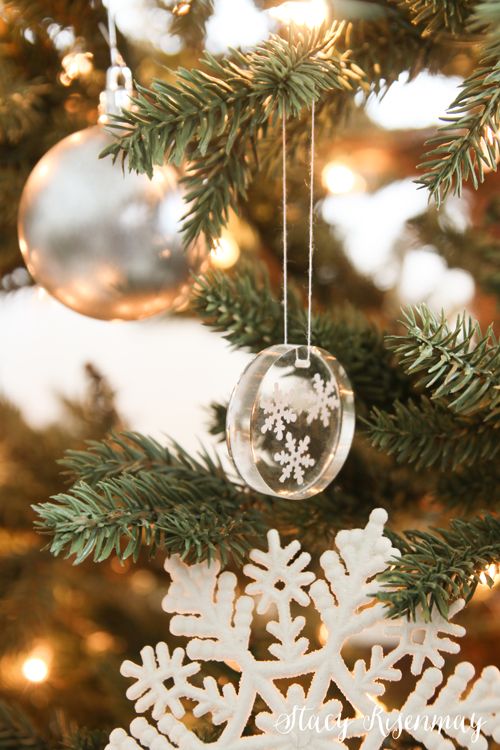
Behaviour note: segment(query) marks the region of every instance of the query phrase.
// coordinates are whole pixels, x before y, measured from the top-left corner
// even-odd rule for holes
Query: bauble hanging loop
[[[339,472],[348,454],[354,433],[355,415],[353,391],[345,370],[333,355],[320,348],[282,344],[270,347],[260,352],[244,371],[232,394],[227,413],[227,444],[235,466],[242,479],[253,489],[264,494],[295,500],[305,499],[323,491]],[[299,366],[309,357],[309,367]]]

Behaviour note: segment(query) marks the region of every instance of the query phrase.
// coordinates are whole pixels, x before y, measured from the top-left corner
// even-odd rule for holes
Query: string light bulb
[[[324,187],[332,194],[343,194],[357,192],[363,192],[366,188],[366,182],[362,176],[346,164],[340,161],[332,161],[325,165],[322,171],[322,182]]]
[[[47,661],[40,656],[30,656],[22,663],[22,673],[27,681],[36,684],[42,683],[48,678],[49,672],[49,666]]]
[[[489,586],[488,578],[494,581],[493,586],[496,582],[496,578],[499,572],[496,564],[492,562],[479,576],[481,584],[485,586]]]
[[[211,263],[214,267],[223,270],[230,268],[236,263],[240,256],[240,249],[238,244],[231,234],[226,232],[215,243],[210,253]]]
[[[88,76],[93,71],[93,54],[89,52],[70,52],[63,57],[62,62],[62,66],[64,71],[60,76],[61,83],[65,86],[70,86],[75,79]]]

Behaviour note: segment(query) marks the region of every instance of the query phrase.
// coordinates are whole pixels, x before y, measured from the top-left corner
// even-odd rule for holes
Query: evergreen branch
[[[500,559],[500,519],[488,515],[467,521],[454,518],[449,529],[436,529],[431,533],[415,530],[405,532],[404,536],[389,533],[392,542],[402,553],[400,558],[395,558],[390,568],[377,577],[383,588],[376,597],[387,605],[387,616],[393,618],[404,616],[415,619],[417,608],[421,607],[426,620],[430,620],[434,606],[443,617],[447,618],[450,604],[458,598],[471,599],[480,581],[480,575],[484,573],[490,586],[494,584],[487,574],[486,569],[491,564],[497,564]]]
[[[136,561],[142,547],[148,547],[152,556],[160,549],[196,562],[219,555],[224,562],[231,556],[238,561],[262,530],[263,516],[252,497],[227,479],[221,466],[205,454],[198,460],[193,459],[179,448],[169,451],[163,464],[159,462],[144,469],[134,461],[131,466],[124,454],[124,446],[128,441],[143,446],[143,456],[147,455],[154,441],[129,433],[121,440],[115,437],[100,444],[92,443],[88,452],[88,466],[85,466],[85,453],[72,456],[73,466],[78,465],[81,476],[87,474],[94,481],[93,485],[79,480],[68,492],[54,496],[53,500],[33,507],[40,517],[35,526],[39,531],[51,535],[50,552],[56,556],[64,552],[80,563],[92,554],[94,561],[103,561],[113,553],[124,560],[131,556]],[[96,469],[96,459],[101,452],[107,456],[108,474]],[[117,467],[121,463],[123,471],[116,477]]]
[[[107,742],[109,736],[107,732],[100,730],[93,731],[76,729],[66,733],[62,727],[55,726],[50,734],[50,738],[45,738],[40,735],[24,711],[19,707],[0,702],[0,750],[103,750]]]
[[[91,440],[86,442],[87,450],[68,450],[59,462],[65,468],[65,472],[73,482],[82,481],[93,487],[104,479],[112,479],[124,474],[134,475],[142,471],[165,473],[174,472],[179,474],[184,471],[183,478],[196,471],[205,472],[208,464],[211,472],[217,473],[217,466],[206,454],[202,463],[192,458],[179,447],[172,451],[162,445],[154,439],[137,433],[126,431],[112,434],[104,441]]]
[[[213,12],[213,0],[188,0],[188,2],[178,2],[172,9],[173,18],[169,30],[171,34],[180,36],[190,48],[201,46],[204,38],[206,22]]]
[[[465,314],[458,318],[454,328],[450,328],[443,313],[439,318],[424,304],[414,309],[408,308],[403,312],[406,334],[402,336],[391,336],[386,339],[387,346],[395,352],[400,364],[408,375],[421,374],[415,385],[424,388],[431,394],[431,398],[440,402],[457,415],[482,417],[490,426],[496,428],[500,426],[500,346],[491,327],[483,334],[478,324]]]
[[[491,3],[484,3],[477,8],[476,24],[482,24],[484,13],[491,26],[489,38],[484,47],[484,54],[477,69],[465,80],[459,93],[443,120],[447,122],[428,143],[432,147],[421,167],[426,170],[418,182],[429,189],[439,205],[451,192],[461,194],[462,184],[470,178],[475,189],[484,181],[486,169],[496,170],[500,154],[500,143],[498,136],[500,124],[500,36],[497,31],[500,26],[500,5]]]
[[[228,404],[222,404],[214,402],[209,407],[210,414],[209,433],[212,435],[217,437],[221,441],[225,440],[227,410]]]
[[[0,69],[0,144],[16,144],[28,135],[33,132],[43,119],[43,113],[44,99],[50,91],[50,87],[47,83],[40,79],[28,81],[23,79],[7,61],[3,60]]]
[[[456,34],[464,33],[467,29],[467,23],[477,4],[477,0],[400,0],[399,6],[408,9],[413,24],[421,27],[423,36],[430,36],[445,32]]]
[[[497,430],[477,423],[458,418],[447,410],[423,397],[419,402],[410,400],[405,405],[397,401],[394,406],[394,413],[387,413],[376,408],[372,411],[368,425],[368,432],[373,446],[390,455],[395,455],[398,462],[414,464],[416,469],[435,467],[443,472],[456,469],[459,465],[470,467],[477,462],[493,460],[500,451],[500,443]]]
[[[344,26],[336,24],[329,29],[324,28],[296,33],[289,41],[275,35],[250,52],[233,51],[230,57],[219,60],[207,53],[202,57],[200,69],[178,69],[175,84],[155,80],[150,90],[139,87],[134,109],[126,112],[117,121],[123,136],[104,152],[117,158],[121,152],[130,169],[153,175],[154,165],[162,165],[165,159],[180,165],[188,155],[191,166],[185,177],[187,210],[183,231],[187,243],[203,232],[209,240],[219,235],[230,207],[235,208],[239,198],[245,196],[251,177],[251,154],[255,154],[256,143],[281,116],[296,117],[322,95],[334,92],[355,91],[362,82],[363,72],[349,60],[349,54],[339,52],[335,46]]]
[[[460,470],[440,477],[437,486],[436,493],[440,500],[452,509],[460,508],[463,512],[468,513],[472,512],[479,507],[495,511],[500,510],[500,467],[498,461],[479,463],[464,470]]]
[[[260,271],[246,270],[242,272],[230,274],[212,271],[198,278],[193,292],[192,307],[206,325],[219,332],[234,346],[248,348],[252,351],[257,352],[281,340],[283,335],[283,316],[281,302],[273,295],[267,275]],[[322,313],[314,315],[312,325],[312,343],[333,353],[345,368],[351,380],[357,399],[369,405],[377,405],[383,408],[390,408],[395,398],[405,398],[408,391],[408,382],[397,367],[393,366],[391,354],[385,347],[382,333],[362,314],[346,309],[333,315]],[[289,300],[289,339],[292,344],[305,342],[307,319],[297,297],[292,294]]]
[[[18,707],[8,706],[5,702],[0,702],[0,750],[49,750],[49,746],[42,738],[35,729],[30,721],[24,713]]]
[[[229,274],[218,271],[211,271],[202,276],[197,277],[192,296],[192,309],[212,330],[223,333],[225,339],[237,348],[248,348],[255,353],[281,339],[283,328],[283,314],[281,302],[276,298],[271,288],[268,274],[264,271],[257,271],[249,268],[242,272]],[[298,309],[298,303],[293,295],[289,302],[295,319]]]
[[[57,750],[104,750],[109,740],[109,733],[101,730],[90,730],[80,729],[73,732],[68,736],[64,737]]]

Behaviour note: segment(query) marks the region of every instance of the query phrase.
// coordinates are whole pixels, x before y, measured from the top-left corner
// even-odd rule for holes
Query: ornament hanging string
[[[110,53],[111,65],[121,67],[125,65],[124,59],[118,49],[116,25],[114,15],[111,9],[111,2],[109,2],[107,8],[107,27],[103,24],[99,24],[99,27],[109,47]]]
[[[312,319],[312,294],[313,272],[314,240],[314,170],[315,148],[315,103],[313,99],[311,111],[310,163],[309,172],[310,193],[309,208],[309,237],[308,260],[308,297],[307,320],[307,359],[300,359],[297,355],[296,366],[306,368],[310,366],[310,362]],[[284,320],[284,344],[288,344],[288,241],[287,218],[287,183],[286,160],[286,112],[283,108],[282,129],[282,205],[283,227],[283,298]]]
[[[283,191],[282,200],[283,240],[283,299],[284,321],[284,344],[288,345],[288,253],[287,218],[287,183],[286,160],[286,111],[284,105],[283,109],[282,126],[282,181]]]
[[[311,133],[310,156],[310,190],[309,225],[309,258],[308,281],[308,302],[307,325],[307,366],[309,366],[311,343],[312,315],[312,294],[313,272],[314,238],[314,170],[315,148],[315,103],[313,99],[312,105],[311,118]]]

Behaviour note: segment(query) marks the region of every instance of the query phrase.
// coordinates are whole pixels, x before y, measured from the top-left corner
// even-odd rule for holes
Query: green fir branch
[[[192,308],[204,323],[216,331],[223,332],[225,338],[234,346],[257,352],[283,339],[283,314],[281,302],[275,297],[265,272],[253,269],[230,274],[212,271],[198,278],[193,293]],[[352,382],[357,400],[371,406],[375,405],[389,409],[395,399],[407,397],[408,382],[398,367],[394,366],[391,354],[385,346],[383,333],[362,314],[347,308],[331,314],[318,313],[313,316],[312,327],[312,343],[333,353],[345,368]],[[289,301],[289,342],[299,344],[305,342],[307,322],[306,314],[296,294],[291,293]]]
[[[187,244],[203,232],[210,241],[219,236],[230,208],[235,209],[240,198],[245,196],[251,177],[257,142],[282,115],[295,118],[323,94],[358,90],[364,74],[349,58],[349,54],[339,52],[335,47],[344,26],[336,24],[329,29],[324,27],[311,31],[294,31],[290,40],[274,35],[250,52],[233,51],[230,57],[218,60],[208,53],[203,56],[200,69],[178,69],[175,84],[156,80],[150,89],[139,87],[134,109],[124,113],[118,120],[123,136],[104,153],[124,157],[130,169],[153,175],[154,165],[161,165],[166,160],[180,165],[189,156],[190,167],[185,176],[187,210],[183,231]]]
[[[217,438],[221,441],[225,440],[226,428],[226,422],[228,403],[222,404],[214,402],[209,407],[210,422],[209,420],[209,433]]]
[[[73,471],[89,478],[93,482],[77,481],[68,492],[57,495],[49,502],[33,506],[40,519],[35,524],[38,531],[53,536],[48,548],[55,556],[65,553],[79,563],[91,555],[97,563],[114,554],[124,561],[130,557],[137,561],[141,549],[146,546],[152,556],[160,549],[195,562],[220,556],[225,562],[230,556],[239,561],[263,529],[263,515],[254,498],[227,478],[219,462],[214,462],[207,453],[195,460],[177,446],[165,453],[163,464],[157,455],[146,469],[136,458],[130,462],[130,456],[142,444],[142,461],[147,463],[155,444],[150,439],[128,433],[122,438],[115,436],[110,440],[91,444],[87,453],[73,454],[69,462]],[[98,468],[99,457],[102,453],[107,457],[105,467]]]
[[[401,336],[389,336],[386,340],[387,346],[394,351],[400,364],[409,376],[417,375],[416,386],[425,389],[432,399],[439,402],[455,414],[465,417],[481,417],[489,426],[498,428],[500,424],[500,347],[491,325],[483,335],[478,323],[464,313],[451,329],[443,313],[438,317],[424,304],[414,309],[408,308],[403,311],[404,318],[402,322],[406,329],[406,334]]]
[[[51,86],[40,78],[27,81],[5,59],[0,67],[0,144],[17,144],[36,129],[44,118],[44,99],[50,91]]]
[[[211,472],[220,473],[220,468],[206,454],[202,462],[192,458],[178,446],[171,450],[152,438],[133,432],[126,431],[119,433],[113,433],[104,441],[93,440],[87,441],[85,450],[68,450],[59,462],[73,482],[82,481],[94,487],[102,480],[116,478],[123,474],[134,475],[142,471],[161,473],[173,472],[184,478],[196,471],[205,473],[208,465]]]
[[[478,7],[475,26],[483,24],[485,20],[490,24],[490,32],[484,47],[483,55],[477,68],[464,82],[460,92],[450,107],[446,117],[442,118],[447,124],[440,128],[437,135],[428,142],[431,148],[421,166],[425,171],[418,183],[428,188],[438,205],[451,193],[461,194],[463,183],[470,179],[475,189],[484,181],[486,170],[496,170],[500,154],[500,142],[498,136],[500,128],[500,33],[500,4],[484,3]]]
[[[384,585],[376,597],[387,605],[387,616],[393,618],[405,616],[414,620],[420,607],[426,620],[430,620],[435,607],[442,616],[448,618],[450,604],[459,598],[471,599],[480,581],[481,574],[486,572],[489,565],[498,563],[500,559],[500,519],[490,515],[469,520],[453,519],[449,529],[436,529],[431,533],[415,530],[405,532],[403,536],[389,532],[393,544],[401,551],[401,558],[395,558],[390,568],[378,577],[378,581]],[[488,584],[492,587],[493,581],[486,575]]]
[[[473,421],[458,418],[447,410],[423,397],[418,401],[410,400],[405,404],[396,401],[393,413],[387,413],[376,408],[372,411],[368,424],[368,432],[372,445],[384,453],[396,456],[398,462],[414,464],[416,469],[435,467],[443,472],[454,470],[459,466],[473,467],[477,462],[492,461],[500,451],[500,442],[497,430]]]
[[[213,0],[189,0],[189,2],[177,2],[172,9],[173,15],[169,30],[170,34],[179,36],[189,48],[202,46],[205,34],[205,26],[207,21],[213,12]]]
[[[477,4],[477,0],[400,0],[399,6],[408,10],[412,23],[421,28],[423,37],[444,33],[461,34],[467,32],[467,23]]]
[[[0,702],[0,750],[49,750],[49,746],[46,742],[40,735],[26,715],[18,706],[9,706],[4,702]]]
[[[489,510],[498,512],[500,508],[500,466],[498,461],[480,463],[449,474],[445,474],[440,477],[437,484],[436,493],[441,502],[453,511],[458,508],[464,513],[472,513],[479,507]]]

